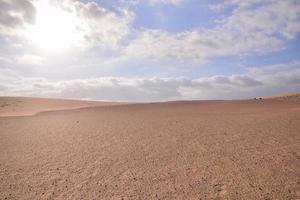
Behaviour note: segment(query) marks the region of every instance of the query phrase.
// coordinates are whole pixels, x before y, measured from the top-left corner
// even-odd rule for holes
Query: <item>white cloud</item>
[[[32,77],[36,74],[47,74],[60,69],[62,74],[65,78],[98,76],[91,73],[101,71],[107,65],[112,67],[103,74],[115,73],[114,65],[120,65],[126,63],[125,69],[128,70],[129,66],[137,60],[143,64],[150,60],[155,62],[155,67],[166,65],[171,66],[174,62],[174,68],[179,67],[193,63],[200,64],[220,56],[260,53],[282,50],[288,41],[296,37],[300,30],[300,2],[295,0],[228,0],[221,4],[217,4],[221,10],[229,6],[233,11],[226,17],[216,22],[215,27],[207,29],[197,29],[174,33],[163,30],[156,30],[133,28],[134,14],[126,9],[119,9],[110,10],[95,2],[90,1],[64,0],[51,0],[52,6],[76,18],[76,28],[81,40],[74,52],[59,57],[44,55],[32,47],[29,41],[24,38],[24,30],[35,23],[36,10],[38,1],[0,0],[0,35],[1,39],[0,56],[0,95],[44,96],[70,98],[85,98],[107,100],[138,101],[147,101],[188,99],[241,98],[274,93],[300,90],[300,66],[298,61],[282,64],[250,68],[245,74],[226,76],[222,75],[199,78],[176,77],[162,78],[142,78],[108,77],[53,81],[49,79],[52,74],[48,78]],[[151,0],[156,3],[179,5],[184,0]],[[146,76],[144,72],[139,67],[137,74],[142,77]],[[73,77],[66,73],[71,71]],[[125,73],[131,74],[134,69]]]
[[[290,62],[283,64],[277,64],[264,66],[256,67],[251,67],[247,69],[247,73],[252,76],[259,77],[270,74],[281,73],[286,71],[290,71],[295,69],[300,68],[300,61],[290,61]]]
[[[126,49],[126,55],[130,57],[137,58],[144,58],[159,62],[164,61],[171,61],[175,59],[177,61],[183,62],[187,60],[192,61],[196,61],[200,62],[204,60],[208,52],[216,50],[215,46],[217,46],[217,41],[210,41],[209,38],[203,38],[195,32],[187,32],[176,34],[172,34],[168,32],[159,30],[145,30],[136,40],[132,41]],[[197,43],[207,43],[207,45],[200,45]]]
[[[120,48],[127,37],[131,32],[130,24],[134,18],[134,14],[126,9],[120,9],[117,11],[112,11],[105,8],[95,2],[83,2],[75,0],[64,0],[60,1],[56,0],[23,0],[2,0],[0,3],[0,36],[6,38],[12,46],[17,40],[20,46],[29,46],[33,49],[37,46],[35,43],[40,40],[48,45],[55,44],[55,38],[59,42],[66,40],[73,40],[72,47],[101,47],[106,50]],[[59,34],[67,34],[68,32],[69,38],[64,35],[60,36]],[[63,16],[63,20],[58,18]],[[49,34],[52,30],[53,34]],[[60,29],[63,29],[63,33]]]
[[[32,1],[30,0],[21,0],[23,1],[17,0],[1,0],[0,3],[0,11],[1,9],[0,16],[0,30],[3,31],[6,29],[18,26],[21,26],[25,23],[32,23],[34,22],[35,14],[36,11]]]
[[[52,5],[56,7],[61,11],[72,15],[79,21],[76,25],[76,47],[96,47],[100,55],[102,49],[107,52],[112,51],[118,51],[120,55],[129,60],[143,59],[160,62],[179,63],[187,63],[194,62],[201,64],[215,57],[244,54],[257,53],[262,53],[280,50],[284,48],[287,41],[296,37],[300,30],[300,1],[292,0],[279,1],[271,0],[264,1],[258,0],[228,0],[221,4],[216,4],[216,6],[226,6],[230,5],[234,6],[232,14],[216,22],[216,27],[208,29],[196,29],[177,33],[173,33],[163,30],[138,29],[132,27],[132,23],[135,17],[134,13],[124,8],[117,11],[112,11],[105,8],[95,2],[84,2],[73,0],[50,0]],[[28,0],[23,3],[15,3],[21,1],[13,0],[14,4],[0,3],[0,6],[4,7],[15,8],[15,12],[20,24],[30,24],[29,22],[34,21],[34,14],[28,15],[29,11],[34,11],[37,5],[36,1],[32,2]],[[151,0],[155,3],[165,3],[178,4],[184,0]],[[9,41],[26,41],[21,38],[15,38],[11,37]],[[18,30],[14,32],[19,33],[19,37],[23,37],[23,33]],[[10,17],[9,11],[1,13]],[[20,44],[29,47],[30,43]],[[42,41],[51,41],[42,37]],[[34,52],[26,52],[26,54],[34,54]],[[64,38],[58,38],[63,41]]]
[[[251,1],[229,1],[227,2],[239,6],[233,10],[232,14],[225,18],[216,22],[216,27],[209,29],[201,29],[177,33],[173,33],[161,30],[142,30],[140,35],[133,41],[129,45],[126,50],[127,56],[136,58],[139,57],[152,60],[167,60],[190,61],[192,60],[201,63],[213,57],[255,53],[262,53],[276,51],[283,49],[288,40],[295,38],[300,31],[300,5],[299,1],[290,0],[282,1],[270,1],[266,2],[253,0]],[[248,7],[258,2],[261,2],[254,7]]]
[[[69,7],[68,8],[73,10],[78,17],[83,21],[83,23],[87,25],[87,30],[84,30],[85,34],[84,36],[85,40],[94,46],[101,45],[105,44],[107,48],[110,47],[118,47],[121,43],[123,39],[130,34],[131,30],[130,28],[130,24],[134,18],[134,14],[126,9],[122,9],[119,14],[108,10],[98,4],[94,2],[90,2],[84,3],[78,1],[76,2],[70,3],[70,1],[67,1],[68,3],[64,5]]]
[[[292,38],[300,32],[299,26],[300,18],[300,5],[299,1],[291,0],[286,0],[282,1],[253,1],[256,2],[260,2],[260,4],[256,5],[257,8],[240,7],[234,12],[232,16],[225,20],[225,28],[230,30],[234,30],[244,34],[247,33],[259,33],[265,36],[273,36],[273,38],[275,34],[280,34],[287,38]],[[243,6],[248,1],[238,4]]]
[[[149,0],[151,4],[166,4],[179,5],[185,1],[187,0]]]
[[[22,56],[17,59],[18,62],[22,64],[37,65],[41,65],[43,62],[44,58],[39,56],[27,54],[26,54]]]
[[[184,77],[154,78],[137,78],[115,77],[105,77],[59,81],[53,81],[43,78],[28,78],[17,75],[8,69],[2,69],[1,73],[4,77],[0,79],[0,95],[42,96],[49,97],[85,99],[111,100],[114,101],[148,101],[202,99],[220,99],[243,98],[249,98],[261,95],[270,95],[274,93],[295,92],[300,90],[300,72],[299,65],[295,66],[285,71],[280,71],[273,73],[265,73],[261,75],[253,77],[253,74],[249,73],[227,76],[223,75],[204,77],[195,79]],[[287,69],[289,64],[279,64]],[[276,64],[272,67],[276,68]],[[270,68],[272,66],[265,66]]]
[[[237,6],[241,8],[245,8],[256,4],[265,3],[272,3],[278,0],[224,0],[223,4],[228,5],[233,5]]]
[[[161,4],[170,5],[178,6],[184,2],[188,0],[120,0],[121,3],[129,5],[136,5],[141,4],[147,2],[148,2],[152,5],[157,5]]]

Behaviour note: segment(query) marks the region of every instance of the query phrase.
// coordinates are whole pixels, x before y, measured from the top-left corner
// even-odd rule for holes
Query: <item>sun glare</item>
[[[73,13],[66,11],[62,9],[49,4],[49,2],[45,0],[41,0],[37,6],[37,12],[35,24],[28,29],[28,36],[30,40],[34,42],[37,46],[43,50],[53,52],[60,52],[65,51],[68,49],[80,39],[78,31],[76,28],[78,25],[78,19]]]

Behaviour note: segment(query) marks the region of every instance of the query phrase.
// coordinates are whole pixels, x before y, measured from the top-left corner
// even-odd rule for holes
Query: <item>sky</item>
[[[0,0],[0,96],[27,96],[114,101],[156,101],[210,99],[239,99],[300,91],[300,0],[124,0]]]

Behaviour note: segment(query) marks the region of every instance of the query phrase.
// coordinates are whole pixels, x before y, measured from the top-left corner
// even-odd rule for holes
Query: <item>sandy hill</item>
[[[285,100],[296,101],[300,101],[300,93],[290,93],[286,94],[279,94],[270,96],[262,97],[264,99],[270,99]]]
[[[76,109],[96,106],[100,106],[115,105],[120,103],[105,102],[97,101],[68,100],[60,99],[39,98],[29,97],[0,97],[0,116],[18,116],[33,115],[37,113],[46,111],[65,110]]]
[[[279,100],[269,99],[264,100],[218,101],[194,101],[116,105],[108,103],[13,97],[15,98],[1,98],[0,137],[0,199],[48,200],[55,199],[61,200],[72,199],[117,199],[121,200],[156,199],[170,200],[175,199],[245,199],[249,200],[266,199],[300,199],[300,184],[299,180],[300,170],[300,101]],[[5,113],[11,117],[4,117]]]

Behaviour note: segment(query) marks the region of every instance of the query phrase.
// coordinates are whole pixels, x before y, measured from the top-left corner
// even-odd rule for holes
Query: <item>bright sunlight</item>
[[[38,47],[45,51],[50,52],[60,52],[68,50],[71,46],[77,43],[80,39],[80,32],[78,29],[80,21],[72,12],[66,11],[62,9],[50,4],[47,0],[41,0],[38,5],[36,20],[34,25],[28,28],[27,32],[29,39],[35,43]]]

